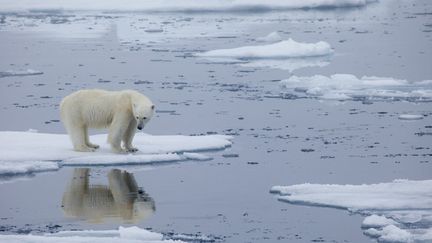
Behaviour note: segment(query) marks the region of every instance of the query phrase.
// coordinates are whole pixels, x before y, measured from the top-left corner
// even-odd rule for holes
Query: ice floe
[[[407,180],[396,180],[389,183],[384,183],[365,185],[342,185],[304,184],[289,186],[275,186],[271,188],[271,192],[280,194],[277,199],[294,204],[330,207],[344,209],[364,215],[367,215],[362,225],[365,234],[375,238],[381,242],[405,242],[428,241],[432,241],[432,180],[415,181]]]
[[[401,116],[400,114],[398,118],[401,120],[420,120],[424,118],[424,116],[423,115],[411,114],[402,114]]]
[[[312,43],[302,43],[289,39],[275,43],[252,46],[246,46],[228,49],[218,49],[196,54],[197,57],[204,58],[215,63],[235,63],[245,67],[264,67],[280,69],[292,71],[300,68],[317,66],[321,67],[329,64],[328,57],[334,52],[329,43],[323,41]]]
[[[93,10],[116,11],[160,11],[164,12],[169,11],[203,11],[207,12],[222,11],[252,11],[275,10],[283,10],[309,8],[328,8],[351,7],[360,7],[372,2],[376,2],[376,0],[292,0],[288,1],[272,0],[208,0],[204,1],[198,0],[175,0],[177,1],[164,0],[94,0],[90,2],[83,0],[68,1],[56,0],[48,0],[36,2],[31,0],[2,0],[1,11],[46,10]]]
[[[268,36],[260,37],[256,38],[256,41],[259,42],[275,42],[282,41],[282,37],[278,34],[278,32],[274,31],[276,32],[272,32],[267,35]]]
[[[135,135],[134,144],[139,150],[136,154],[116,154],[112,153],[106,141],[107,134],[95,135],[90,137],[91,141],[102,146],[95,152],[77,152],[73,151],[68,135],[64,134],[53,134],[29,132],[18,132],[0,131],[0,138],[0,174],[22,173],[26,170],[36,172],[39,167],[39,170],[55,169],[53,162],[57,162],[61,165],[112,165],[141,164],[161,162],[167,162],[191,160],[207,160],[212,158],[196,152],[204,151],[219,150],[231,146],[231,141],[232,137],[223,135],[188,136],[180,135],[166,135],[156,136],[140,133]]]
[[[14,70],[0,71],[0,78],[14,76],[24,76],[39,75],[43,74],[43,72],[31,69],[28,69],[24,70]]]
[[[328,55],[333,53],[331,46],[327,42],[321,41],[314,43],[305,43],[297,42],[292,39],[282,41],[271,44],[251,46],[246,46],[235,48],[227,49],[223,49],[213,50],[201,53],[197,53],[196,56],[203,57],[219,57],[224,58],[247,59],[274,59],[289,58],[310,57],[323,56]]]
[[[281,86],[287,92],[300,96],[309,97],[313,97],[321,99],[350,100],[350,99],[359,100],[371,99],[374,100],[397,100],[420,101],[432,101],[432,82],[429,81],[411,82],[404,80],[387,77],[364,76],[360,78],[350,74],[335,74],[330,76],[317,75],[306,77],[293,76],[280,82]]]
[[[59,165],[57,162],[39,161],[22,161],[18,163],[16,162],[4,161],[0,161],[0,175],[4,175],[11,176],[19,174],[26,174],[40,172],[50,171],[54,171],[59,169]]]
[[[181,241],[168,239],[164,239],[164,235],[159,233],[152,232],[135,226],[131,227],[124,227],[120,226],[118,230],[95,230],[73,231],[61,231],[57,233],[53,233],[41,235],[0,235],[0,241],[13,243],[16,242],[27,242],[31,243],[48,242],[80,243],[87,242],[92,242],[96,243],[100,242],[107,243],[115,243],[119,242],[130,243],[136,243],[140,242],[147,243],[157,243],[161,242],[168,243],[175,242],[180,243],[184,241]]]

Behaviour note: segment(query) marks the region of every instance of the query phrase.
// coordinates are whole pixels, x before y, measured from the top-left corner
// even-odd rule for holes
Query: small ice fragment
[[[264,37],[260,37],[256,38],[256,41],[259,42],[277,42],[282,40],[282,38],[278,33],[278,32],[274,31],[276,32],[273,32]]]
[[[420,120],[424,118],[424,116],[423,115],[409,114],[403,114],[398,117],[401,120]]]
[[[363,222],[362,225],[363,228],[370,228],[383,227],[389,225],[397,225],[398,223],[391,219],[384,216],[375,215],[371,215],[371,216],[366,217]]]
[[[0,71],[0,78],[12,76],[26,76],[35,75],[39,75],[43,74],[43,72],[31,69],[26,69],[28,70],[14,70]]]

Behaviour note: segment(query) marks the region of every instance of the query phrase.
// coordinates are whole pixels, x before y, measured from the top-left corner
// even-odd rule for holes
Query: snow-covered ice
[[[315,43],[303,43],[288,39],[289,40],[279,41],[275,43],[252,46],[246,46],[228,49],[218,49],[196,54],[196,56],[204,58],[215,63],[228,63],[232,62],[245,67],[258,67],[279,69],[292,71],[306,67],[322,67],[329,64],[329,56],[334,52],[330,45],[326,42],[322,41]],[[277,33],[275,32],[264,38],[266,40],[272,39],[277,40]]]
[[[432,83],[428,81],[410,82],[404,80],[387,77],[364,76],[360,78],[350,74],[335,74],[330,76],[317,75],[306,77],[293,76],[280,82],[281,86],[288,92],[292,92],[298,94],[303,94],[308,97],[315,97],[321,99],[334,99],[338,100],[359,99],[367,98],[376,99],[402,99],[420,101],[432,101]]]
[[[5,161],[0,161],[0,175],[11,175],[11,176],[19,174],[25,174],[38,172],[53,171],[58,170],[60,165],[56,162],[40,161],[20,161],[19,163],[15,162]]]
[[[0,71],[0,78],[14,76],[24,76],[39,75],[43,74],[43,72],[31,69],[28,69],[24,70],[14,70]]]
[[[256,38],[256,41],[259,42],[275,42],[282,41],[282,37],[280,36],[278,32],[274,31],[276,32],[272,32],[267,35],[268,36],[260,37]]]
[[[279,10],[290,9],[313,8],[327,8],[350,7],[360,7],[377,0],[293,0],[289,1],[271,0],[264,1],[262,0],[209,0],[205,1],[195,0],[179,0],[175,1],[163,0],[128,0],[124,1],[118,0],[110,0],[106,1],[100,0],[95,0],[90,2],[83,0],[68,1],[54,0],[49,0],[41,2],[37,2],[29,0],[21,0],[17,1],[11,0],[3,0],[0,10],[5,11],[42,10],[94,10],[117,11],[184,11],[224,11]]]
[[[287,202],[294,204],[318,206],[339,208],[367,215],[362,225],[366,234],[377,239],[384,242],[388,241],[393,242],[410,242],[428,240],[432,240],[432,180],[415,181],[409,180],[396,180],[389,183],[384,183],[365,185],[339,185],[317,184],[304,184],[289,186],[273,186],[270,192],[279,194],[278,199]]]
[[[102,146],[97,152],[77,152],[73,151],[68,135],[64,134],[52,134],[29,132],[10,132],[2,131],[0,134],[0,144],[2,144],[0,151],[0,173],[5,173],[9,174],[13,173],[34,172],[41,170],[52,170],[56,168],[52,161],[58,162],[62,165],[92,165],[131,164],[140,164],[160,162],[168,162],[190,160],[208,160],[210,157],[195,152],[223,149],[231,145],[230,136],[220,135],[192,136],[174,135],[156,136],[140,133],[135,135],[134,142],[135,146],[140,149],[137,153],[131,154],[116,154],[112,153],[106,141],[106,134],[95,135],[90,137],[91,141]]]
[[[424,118],[424,116],[423,115],[411,114],[402,114],[401,116],[400,114],[398,118],[401,120],[420,120]]]
[[[213,50],[201,53],[197,53],[196,56],[203,57],[207,57],[245,59],[277,59],[292,58],[309,57],[324,56],[329,55],[333,53],[331,46],[327,42],[321,41],[314,43],[305,43],[297,42],[292,39],[286,40],[271,44],[251,46],[245,46],[236,48],[226,49],[221,49]]]
[[[135,226],[129,227],[124,227],[120,226],[118,230],[99,230],[71,231],[61,231],[57,233],[53,233],[41,235],[0,235],[0,241],[13,243],[16,242],[29,242],[27,243],[52,242],[77,243],[92,242],[115,243],[119,242],[130,243],[136,243],[140,242],[147,243],[157,243],[162,242],[167,243],[174,242],[181,243],[182,241],[166,239],[165,240],[162,234],[149,231]]]

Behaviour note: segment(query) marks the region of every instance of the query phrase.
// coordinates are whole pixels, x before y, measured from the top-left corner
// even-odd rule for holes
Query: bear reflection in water
[[[90,169],[86,168],[78,168],[73,170],[73,176],[70,183],[63,194],[62,207],[67,217],[73,217],[87,220],[92,223],[101,223],[107,218],[119,218],[125,223],[135,223],[152,215],[155,210],[155,202],[151,197],[137,186],[134,176],[126,171],[122,171],[117,169],[113,169],[109,171],[108,176],[109,185],[90,185],[89,180]]]

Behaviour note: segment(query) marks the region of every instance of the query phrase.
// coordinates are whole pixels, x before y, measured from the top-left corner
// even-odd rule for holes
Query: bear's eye
[[[143,120],[146,120],[148,118],[144,117],[143,116]]]
[[[138,115],[136,118],[137,119],[139,119]]]

